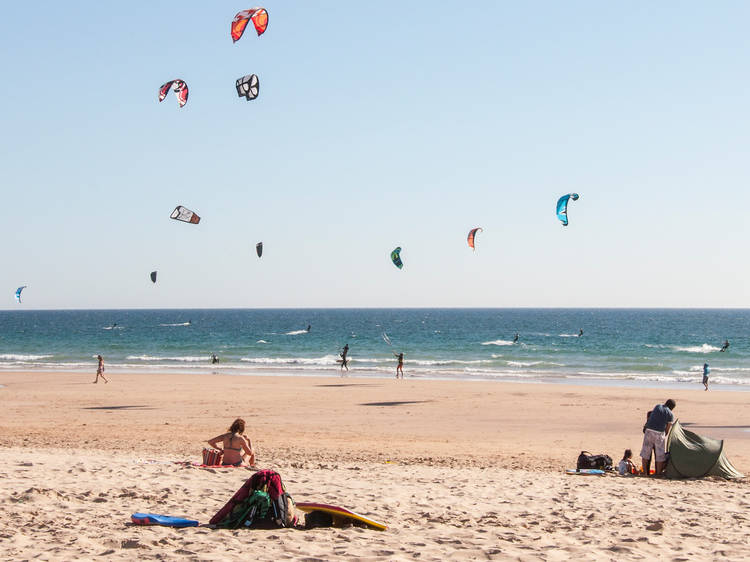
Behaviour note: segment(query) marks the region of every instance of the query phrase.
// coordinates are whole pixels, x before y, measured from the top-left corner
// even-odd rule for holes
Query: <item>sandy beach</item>
[[[592,478],[564,476],[582,449],[619,458],[626,447],[638,455],[645,412],[670,397],[677,401],[676,415],[685,426],[701,434],[724,439],[728,457],[741,472],[750,472],[750,412],[746,393],[479,382],[340,378],[114,374],[111,383],[93,385],[89,373],[0,373],[0,446],[3,517],[0,523],[0,557],[10,559],[173,559],[218,560],[251,557],[258,559],[550,559],[635,559],[658,556],[674,559],[748,559],[748,483],[710,479],[681,481],[610,476]],[[257,452],[258,467],[277,469],[295,500],[338,504],[389,524],[387,532],[358,529],[228,531],[197,528],[180,530],[129,526],[131,512],[141,511],[188,517],[206,522],[252,473],[251,469],[202,469],[173,461],[198,461],[206,440],[224,431],[234,417],[244,417]]]

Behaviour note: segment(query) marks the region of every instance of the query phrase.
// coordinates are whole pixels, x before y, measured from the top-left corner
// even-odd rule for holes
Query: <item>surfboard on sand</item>
[[[298,510],[308,513],[314,511],[320,511],[333,514],[334,522],[334,526],[338,526],[347,521],[351,523],[358,521],[372,528],[383,531],[388,528],[385,524],[374,520],[360,514],[353,512],[341,507],[311,502],[298,502],[295,505]]]
[[[180,528],[187,527],[194,527],[199,526],[199,522],[195,520],[186,519],[162,515],[146,513],[135,513],[131,515],[131,521],[137,525],[157,525]]]
[[[604,475],[606,471],[598,469],[582,469],[578,470],[574,469],[567,469],[565,474],[572,475]]]

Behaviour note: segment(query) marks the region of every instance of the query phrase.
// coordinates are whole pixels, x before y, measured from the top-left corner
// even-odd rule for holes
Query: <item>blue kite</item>
[[[18,288],[17,289],[15,293],[15,297],[18,303],[21,303],[21,295],[22,291],[28,286],[22,286]]]
[[[579,196],[577,193],[571,193],[563,196],[557,201],[556,211],[558,219],[562,222],[563,226],[567,226],[568,224],[567,208],[569,199],[571,199],[574,201],[578,200]]]

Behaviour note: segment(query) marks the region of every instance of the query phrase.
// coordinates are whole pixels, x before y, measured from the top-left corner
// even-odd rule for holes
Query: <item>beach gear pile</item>
[[[264,529],[290,527],[296,526],[298,520],[293,499],[286,491],[279,474],[272,470],[261,470],[252,475],[226,504],[211,518],[210,523],[218,528],[260,528]]]
[[[666,448],[669,454],[665,474],[669,478],[675,479],[696,477],[715,476],[727,479],[735,479],[744,478],[744,474],[740,473],[732,464],[726,456],[724,451],[723,440],[704,437],[683,428],[679,421],[674,421],[667,439]]]
[[[588,451],[581,451],[581,452],[577,460],[577,470],[586,469],[613,470],[613,460],[609,455],[603,454],[593,455]]]

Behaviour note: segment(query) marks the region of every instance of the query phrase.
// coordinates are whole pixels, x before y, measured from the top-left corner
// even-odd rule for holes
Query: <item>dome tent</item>
[[[675,421],[671,428],[667,439],[666,448],[669,453],[669,458],[665,473],[668,478],[685,478],[711,476],[717,476],[727,479],[745,478],[743,474],[738,471],[727,458],[723,449],[723,440],[704,437],[683,428],[679,421]]]

